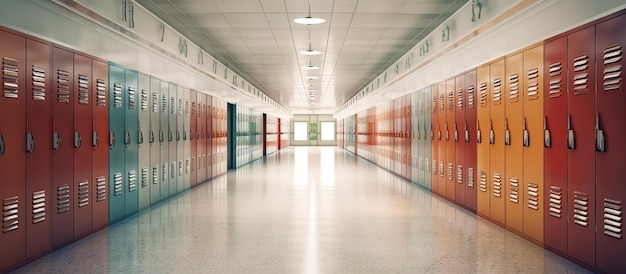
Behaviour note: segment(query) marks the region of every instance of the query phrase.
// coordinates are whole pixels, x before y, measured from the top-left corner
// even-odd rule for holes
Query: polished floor
[[[291,147],[205,183],[74,243],[19,269],[15,273],[303,273],[578,273],[586,270],[532,243],[366,161],[335,147]]]

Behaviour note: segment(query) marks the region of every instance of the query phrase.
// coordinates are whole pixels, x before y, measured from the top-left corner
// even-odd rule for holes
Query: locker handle
[[[109,131],[109,145],[111,146],[115,146],[116,142],[115,138],[115,134],[114,131]]]
[[[196,139],[200,139],[200,136],[198,131],[196,131]]]
[[[477,121],[477,143],[480,143],[478,144],[482,143],[482,137],[480,128],[479,121]]]
[[[445,125],[446,129],[445,127],[445,140],[448,141],[449,141],[449,131],[448,124],[446,121]]]
[[[53,131],[53,150],[58,151],[60,149],[62,140],[61,139],[59,133],[55,131],[54,133]]]
[[[171,130],[168,130],[168,142],[172,142],[173,140],[173,135]]]
[[[490,124],[489,139],[490,144],[495,144],[495,136],[493,128],[492,120],[490,120]]]
[[[94,130],[92,133],[92,146],[94,147],[98,147],[100,142],[99,137],[99,136],[98,132]]]
[[[529,133],[527,129],[526,122],[526,117],[524,117],[522,127],[523,125],[523,146],[528,147],[530,146],[529,139]]]
[[[504,139],[506,147],[511,145],[511,138],[510,131],[508,127],[508,119],[505,119],[505,134]]]
[[[161,144],[164,140],[164,135],[162,130],[159,130],[159,142],[161,142]]]
[[[599,114],[597,114],[596,121],[596,151],[601,152],[606,152],[605,141],[605,137],[604,132],[600,127],[600,118]]]
[[[455,120],[454,128],[455,126],[454,133],[454,138],[455,142],[458,142],[459,141],[459,137],[458,130],[457,122]]]
[[[131,138],[130,133],[127,129],[125,132],[125,145],[130,145],[131,141]]]
[[[571,127],[571,115],[568,115],[568,126],[567,143],[568,149],[573,150],[575,149],[575,134],[572,128]]]
[[[464,128],[465,134],[465,142],[468,143],[470,142],[470,138],[469,134],[468,125],[467,121],[465,121],[465,130]]]
[[[5,151],[5,143],[4,138],[2,133],[0,133],[0,155],[4,155]]]
[[[80,135],[79,131],[75,131],[74,134],[74,148],[80,148],[82,144],[82,139]]]
[[[187,141],[187,133],[186,132],[188,131],[183,130],[183,141]]]
[[[154,137],[154,131],[152,130],[150,130],[149,139],[149,141],[151,144],[154,143],[155,138]]]
[[[544,147],[549,148],[551,147],[551,136],[550,131],[548,128],[547,116],[544,116]]]
[[[138,142],[139,144],[143,144],[144,142],[143,133],[140,129],[138,132]]]
[[[189,139],[192,140],[194,139],[194,137],[190,129],[189,134]]]
[[[180,132],[178,129],[176,132],[176,141],[179,142],[181,138],[180,139],[181,135],[180,137]]]
[[[27,132],[26,137],[26,152],[29,153],[33,153],[35,150],[35,141],[32,133],[31,132]]]

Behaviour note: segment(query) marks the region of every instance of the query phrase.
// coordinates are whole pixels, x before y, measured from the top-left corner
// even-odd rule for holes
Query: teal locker
[[[109,71],[109,160],[109,176],[110,180],[109,191],[109,222],[112,223],[117,221],[124,217],[125,213],[125,193],[124,188],[125,156],[124,134],[125,128],[124,93],[125,73],[124,69],[114,64],[110,64]]]
[[[125,70],[125,75],[125,130],[123,140],[125,147],[125,174],[126,178],[125,189],[125,215],[128,216],[137,212],[139,204],[138,177],[139,167],[139,146],[138,142],[139,122],[139,111],[137,103],[138,99],[138,72],[129,70]]]
[[[169,132],[169,86],[168,82],[160,81],[160,88],[159,102],[160,106],[160,127],[158,136],[158,140],[160,145],[160,167],[159,165],[160,172],[159,179],[161,184],[160,187],[160,193],[161,199],[165,199],[170,196],[169,189],[169,149],[169,140],[168,136]]]
[[[177,97],[178,89],[177,85],[170,83],[169,86],[169,103],[168,101],[169,109],[168,115],[169,123],[168,136],[169,158],[169,194],[170,196],[174,195],[178,192],[177,185],[178,173],[179,175],[178,169],[177,140],[179,139],[177,135],[178,106],[178,102]]]
[[[150,79],[149,93],[150,93],[149,99],[150,127],[147,138],[150,145],[150,160],[149,167],[150,185],[150,204],[152,205],[158,203],[161,199],[161,193],[160,186],[161,182],[160,177],[160,143],[159,139],[160,127],[160,90],[161,84],[159,79],[152,77]]]
[[[150,76],[143,74],[139,74],[139,107],[139,130],[138,134],[139,156],[139,173],[137,174],[139,183],[139,211],[150,206],[150,187],[151,183],[150,164],[150,159],[151,145],[149,141],[150,123],[150,90]]]

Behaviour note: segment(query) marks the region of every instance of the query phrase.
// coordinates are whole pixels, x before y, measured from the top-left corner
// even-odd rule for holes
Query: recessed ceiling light
[[[292,21],[295,23],[305,25],[313,25],[320,24],[325,22],[325,19],[312,17],[309,13],[309,16],[301,18],[297,18]]]
[[[314,50],[310,49],[309,49],[305,51],[300,51],[301,54],[308,56],[313,56],[321,54],[321,51]]]
[[[306,76],[305,78],[311,80],[320,78],[317,76]]]

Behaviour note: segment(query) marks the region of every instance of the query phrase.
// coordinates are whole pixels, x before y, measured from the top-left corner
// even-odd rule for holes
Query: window
[[[321,124],[321,141],[334,141],[336,133],[335,132],[336,128],[335,127],[335,122],[320,122]]]
[[[297,141],[307,141],[308,139],[308,123],[306,122],[294,122],[294,140]]]

